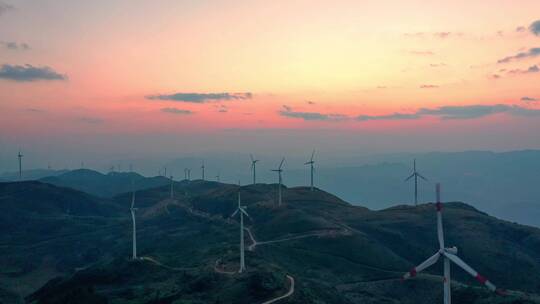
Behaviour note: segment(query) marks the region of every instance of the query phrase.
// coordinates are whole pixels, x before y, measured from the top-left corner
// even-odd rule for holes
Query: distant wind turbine
[[[488,280],[468,265],[457,256],[458,249],[455,247],[445,247],[444,238],[442,219],[442,211],[443,205],[440,200],[440,184],[436,184],[436,188],[437,204],[436,202],[437,216],[437,232],[439,244],[439,250],[432,256],[418,266],[414,268],[404,275],[402,279],[408,279],[436,263],[441,256],[444,260],[444,304],[451,304],[451,287],[450,266],[450,262],[452,262],[467,272],[482,284],[483,284],[490,290],[499,294],[504,293]]]
[[[19,170],[19,180],[22,180],[22,158],[25,156],[21,153],[20,149],[18,153]]]
[[[415,191],[414,195],[415,197],[415,206],[419,205],[418,204],[418,177],[419,177],[424,180],[427,181],[427,178],[426,178],[419,173],[416,169],[416,159],[414,159],[413,164],[413,172],[410,176],[405,179],[405,181],[407,181],[414,177],[414,181]]]
[[[203,160],[201,167],[202,173],[201,171],[202,175],[201,174],[202,178],[203,182],[205,179],[205,165]]]
[[[285,158],[283,158],[278,168],[278,169],[271,170],[278,173],[278,205],[281,206],[282,202],[282,171],[283,173],[282,167],[285,160]]]
[[[240,216],[240,267],[238,272],[241,273],[246,270],[245,264],[244,247],[244,225],[243,216],[246,215],[249,219],[249,215],[246,211],[247,206],[242,206],[241,203],[241,198],[240,189],[241,189],[239,186],[238,193],[238,206],[236,210],[230,217],[234,217],[238,212]]]
[[[251,162],[251,166],[253,178],[253,184],[256,184],[256,163],[260,161],[259,160],[254,158],[252,154],[250,154]]]
[[[132,221],[133,232],[132,233],[132,259],[137,259],[137,253],[136,234],[136,222],[135,213],[137,209],[137,208],[134,207],[135,203],[135,191],[133,187],[133,181],[132,183],[132,199],[130,211],[131,211]]]
[[[217,182],[220,182],[220,174],[219,171],[215,177]]]
[[[170,187],[170,198],[173,199],[174,197],[174,193],[173,189],[174,181],[172,174],[170,177],[171,184]]]
[[[310,160],[303,165],[310,165],[310,173],[311,181],[310,179],[311,191],[315,190],[314,189],[314,160],[315,150],[313,150]]]

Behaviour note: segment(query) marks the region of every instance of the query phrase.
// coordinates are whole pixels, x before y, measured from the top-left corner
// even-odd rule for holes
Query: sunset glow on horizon
[[[367,133],[426,133],[426,128],[456,134],[473,127],[485,130],[503,125],[521,140],[523,148],[540,147],[529,130],[540,127],[540,22],[540,2],[529,0],[514,4],[508,1],[253,1],[28,1],[0,0],[0,133],[6,142],[21,146],[39,137],[85,134],[104,136],[115,134],[143,135],[160,133],[185,134],[210,134],[226,130],[292,129],[305,130],[332,130]],[[509,150],[518,146],[514,143],[498,147]]]

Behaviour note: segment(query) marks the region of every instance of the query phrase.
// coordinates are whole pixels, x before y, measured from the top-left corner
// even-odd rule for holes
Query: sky
[[[314,148],[336,156],[349,156],[361,153],[387,153],[408,151],[510,150],[540,148],[540,5],[536,0],[508,1],[496,0],[460,1],[181,1],[173,0],[139,1],[0,0],[0,168],[14,168],[16,151],[21,148],[32,166],[43,167],[51,159],[60,166],[77,163],[82,159],[98,162],[106,159],[192,155],[211,152],[285,154],[308,154]]]

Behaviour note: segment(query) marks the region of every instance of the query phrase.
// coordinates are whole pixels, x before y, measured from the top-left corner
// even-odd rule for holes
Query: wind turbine
[[[190,179],[191,169],[188,168],[187,171],[187,175],[189,181]]]
[[[285,160],[285,158],[282,158],[281,162],[278,168],[271,171],[278,172],[278,205],[281,206],[282,200],[282,175],[283,169],[282,171],[282,166]]]
[[[170,198],[173,199],[174,197],[174,193],[173,188],[174,182],[172,174],[170,177],[171,182],[170,189]]]
[[[251,166],[253,178],[253,184],[256,184],[256,163],[260,160],[254,158],[252,154],[250,154],[251,162]]]
[[[250,216],[249,215],[246,211],[247,206],[242,206],[241,203],[241,198],[240,189],[241,189],[239,186],[238,195],[238,206],[234,213],[230,216],[233,217],[239,213],[240,215],[240,267],[238,272],[241,273],[246,270],[245,264],[244,247],[244,226],[243,217],[245,214],[248,218]]]
[[[132,234],[132,259],[137,259],[137,254],[136,235],[136,224],[135,213],[138,208],[134,208],[135,200],[135,191],[133,188],[133,181],[132,184],[132,199],[130,211],[131,211],[132,221],[133,230]]]
[[[20,150],[19,150],[18,154],[19,170],[19,180],[22,180],[22,159],[24,155],[22,154]]]
[[[314,160],[315,150],[313,150],[310,160],[303,165],[310,165],[311,185],[311,191],[315,190],[314,189]]]
[[[416,276],[416,274],[422,271],[436,263],[441,256],[444,260],[444,278],[443,282],[444,286],[444,304],[451,304],[451,287],[450,266],[450,262],[452,262],[467,272],[482,284],[483,284],[490,290],[499,294],[503,293],[501,290],[496,288],[496,286],[476,271],[457,256],[458,251],[457,247],[445,247],[442,220],[442,210],[443,206],[440,200],[440,184],[436,183],[436,188],[437,204],[436,202],[437,216],[437,232],[439,244],[439,250],[432,256],[419,265],[415,267],[403,276],[403,280]]]
[[[419,173],[416,169],[416,159],[414,159],[413,164],[413,172],[410,176],[405,179],[405,181],[407,181],[414,177],[415,193],[415,206],[417,206],[418,202],[418,177],[419,177],[424,180],[427,181],[427,178],[426,178]]]
[[[203,160],[201,168],[202,172],[202,179],[204,182],[205,178],[205,165]]]
[[[216,181],[219,182],[220,182],[220,173],[218,172],[216,176],[214,177],[216,177]]]

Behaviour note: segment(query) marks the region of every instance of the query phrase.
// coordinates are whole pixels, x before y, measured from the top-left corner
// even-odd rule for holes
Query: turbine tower
[[[170,198],[173,199],[174,197],[174,193],[173,188],[174,182],[172,174],[170,177],[171,182],[170,189]]]
[[[281,206],[282,202],[282,175],[283,169],[282,171],[282,166],[285,160],[285,158],[282,158],[281,162],[278,168],[271,171],[278,172],[278,205]]]
[[[239,213],[240,217],[240,267],[238,272],[241,273],[246,270],[245,264],[244,247],[244,224],[243,217],[245,214],[248,218],[250,216],[249,215],[246,211],[247,206],[242,206],[241,203],[241,198],[240,189],[241,189],[239,186],[238,195],[238,206],[236,210],[231,216],[232,217]]]
[[[303,165],[310,165],[310,176],[311,180],[310,181],[311,191],[315,190],[314,189],[314,160],[315,150],[313,150],[310,160]]]
[[[137,253],[136,234],[136,224],[135,213],[137,209],[137,208],[134,207],[135,201],[135,191],[133,188],[133,182],[132,184],[132,199],[130,211],[131,211],[132,221],[133,232],[132,233],[132,259],[137,259]]]
[[[22,159],[24,155],[22,154],[20,150],[19,150],[18,154],[19,170],[19,180],[22,180]]]
[[[205,178],[205,165],[203,160],[201,167],[202,173],[202,179],[204,182]]]
[[[437,204],[436,202],[437,216],[437,233],[439,245],[439,249],[435,254],[419,265],[415,267],[403,276],[403,279],[408,279],[415,276],[418,273],[433,265],[442,257],[444,260],[444,304],[451,304],[451,287],[450,266],[450,262],[452,262],[464,270],[479,281],[480,283],[485,285],[490,290],[499,294],[503,294],[501,290],[496,288],[496,286],[468,265],[457,256],[458,249],[455,247],[445,247],[442,220],[442,210],[443,206],[440,200],[440,184],[437,183],[436,188]]]
[[[414,159],[413,164],[413,172],[410,176],[405,179],[405,181],[407,181],[414,177],[414,184],[415,190],[414,194],[415,202],[415,206],[419,205],[418,204],[418,177],[419,177],[424,180],[427,181],[427,179],[419,173],[416,169],[416,159]]]
[[[250,154],[251,162],[251,167],[253,178],[253,184],[256,184],[256,163],[260,160],[254,158],[252,154]]]

